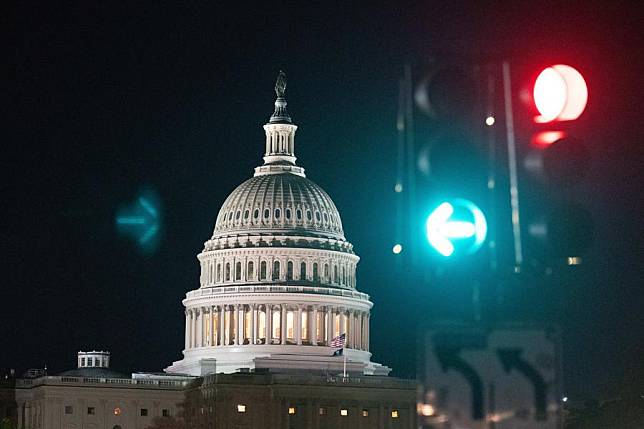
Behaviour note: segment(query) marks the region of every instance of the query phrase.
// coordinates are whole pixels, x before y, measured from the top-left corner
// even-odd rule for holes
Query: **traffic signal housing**
[[[530,91],[520,92],[522,109],[518,112],[520,133],[519,144],[523,153],[522,162],[526,174],[521,187],[521,203],[525,230],[528,260],[532,266],[547,269],[554,265],[566,264],[575,265],[582,261],[581,255],[593,244],[594,225],[591,213],[574,199],[574,188],[588,172],[591,160],[589,149],[585,140],[584,114],[589,100],[589,93],[586,81],[581,72],[565,63],[540,68],[529,84]]]

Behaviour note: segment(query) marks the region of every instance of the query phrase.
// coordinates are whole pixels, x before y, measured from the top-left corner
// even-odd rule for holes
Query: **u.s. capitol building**
[[[198,257],[201,269],[199,288],[185,294],[185,340],[183,357],[166,368],[163,374],[134,373],[128,378],[109,369],[109,354],[103,352],[79,353],[76,369],[56,376],[42,376],[15,380],[15,416],[19,428],[79,429],[84,428],[119,429],[161,426],[165,418],[183,422],[184,427],[249,428],[330,428],[347,427],[382,428],[415,426],[415,383],[389,377],[390,368],[371,360],[369,322],[372,305],[368,295],[357,290],[356,269],[359,259],[345,237],[339,210],[325,191],[305,176],[304,169],[296,164],[295,135],[297,128],[286,109],[286,79],[281,72],[277,80],[275,110],[264,128],[266,136],[263,164],[255,168],[254,176],[237,187],[224,202],[216,218],[214,230]],[[346,343],[342,354],[332,345],[332,340],[343,335]]]

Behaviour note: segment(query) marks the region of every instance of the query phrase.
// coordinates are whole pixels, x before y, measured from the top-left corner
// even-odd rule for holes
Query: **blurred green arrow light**
[[[128,206],[123,206],[118,212],[116,216],[116,224],[119,232],[131,238],[138,244],[140,248],[146,252],[154,251],[158,243],[158,236],[161,221],[160,216],[158,199],[154,192],[148,191],[138,197],[134,203]]]
[[[463,253],[470,254],[476,252],[484,242],[487,234],[487,222],[481,210],[471,201],[462,199],[455,199],[441,203],[428,217],[426,223],[426,233],[429,244],[442,255],[446,257],[452,256],[456,249],[455,242],[467,244],[463,248]],[[465,219],[454,219],[455,206]]]

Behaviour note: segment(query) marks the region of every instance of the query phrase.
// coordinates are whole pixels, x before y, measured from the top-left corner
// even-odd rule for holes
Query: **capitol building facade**
[[[414,428],[416,412],[416,382],[389,377],[390,368],[371,361],[369,324],[372,305],[368,295],[357,290],[356,269],[359,259],[344,234],[340,213],[327,193],[304,175],[304,169],[295,163],[295,133],[297,129],[286,109],[285,76],[280,72],[275,88],[277,96],[274,112],[264,127],[266,136],[263,164],[255,168],[254,176],[237,187],[226,199],[217,216],[213,232],[198,257],[201,270],[198,288],[188,292],[182,302],[185,309],[185,340],[182,359],[171,364],[161,373],[135,373],[130,377],[111,370],[109,352],[78,352],[77,368],[54,376],[41,373],[0,385],[0,408],[12,415],[18,429],[111,429],[173,427],[171,422],[181,421],[180,428]],[[347,339],[338,347],[337,338]]]
[[[359,258],[345,237],[339,212],[326,192],[305,176],[304,169],[296,165],[295,138],[297,126],[293,124],[286,108],[284,76],[280,74],[276,88],[275,111],[264,128],[266,134],[264,164],[256,168],[254,176],[237,187],[227,198],[218,214],[213,234],[198,257],[201,267],[200,288],[188,293],[183,303],[186,309],[184,359],[168,367],[166,372],[199,375],[215,372],[231,373],[243,368],[299,369],[309,371],[335,371],[340,363],[330,346],[333,338],[346,333],[346,354],[350,371],[370,375],[388,375],[389,368],[370,361],[369,342],[369,324],[371,304],[368,295],[356,290],[356,268]]]

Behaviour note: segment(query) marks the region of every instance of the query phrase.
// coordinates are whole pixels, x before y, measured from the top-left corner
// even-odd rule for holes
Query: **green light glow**
[[[455,242],[468,239],[475,238],[470,245],[463,248],[463,253],[470,254],[479,250],[487,235],[487,223],[484,214],[475,204],[468,200],[460,199],[454,199],[442,203],[435,209],[431,213],[428,217],[426,223],[426,234],[428,242],[438,253],[445,257],[449,257],[453,255],[456,249]],[[454,219],[455,206],[459,208],[467,215],[468,219]]]

